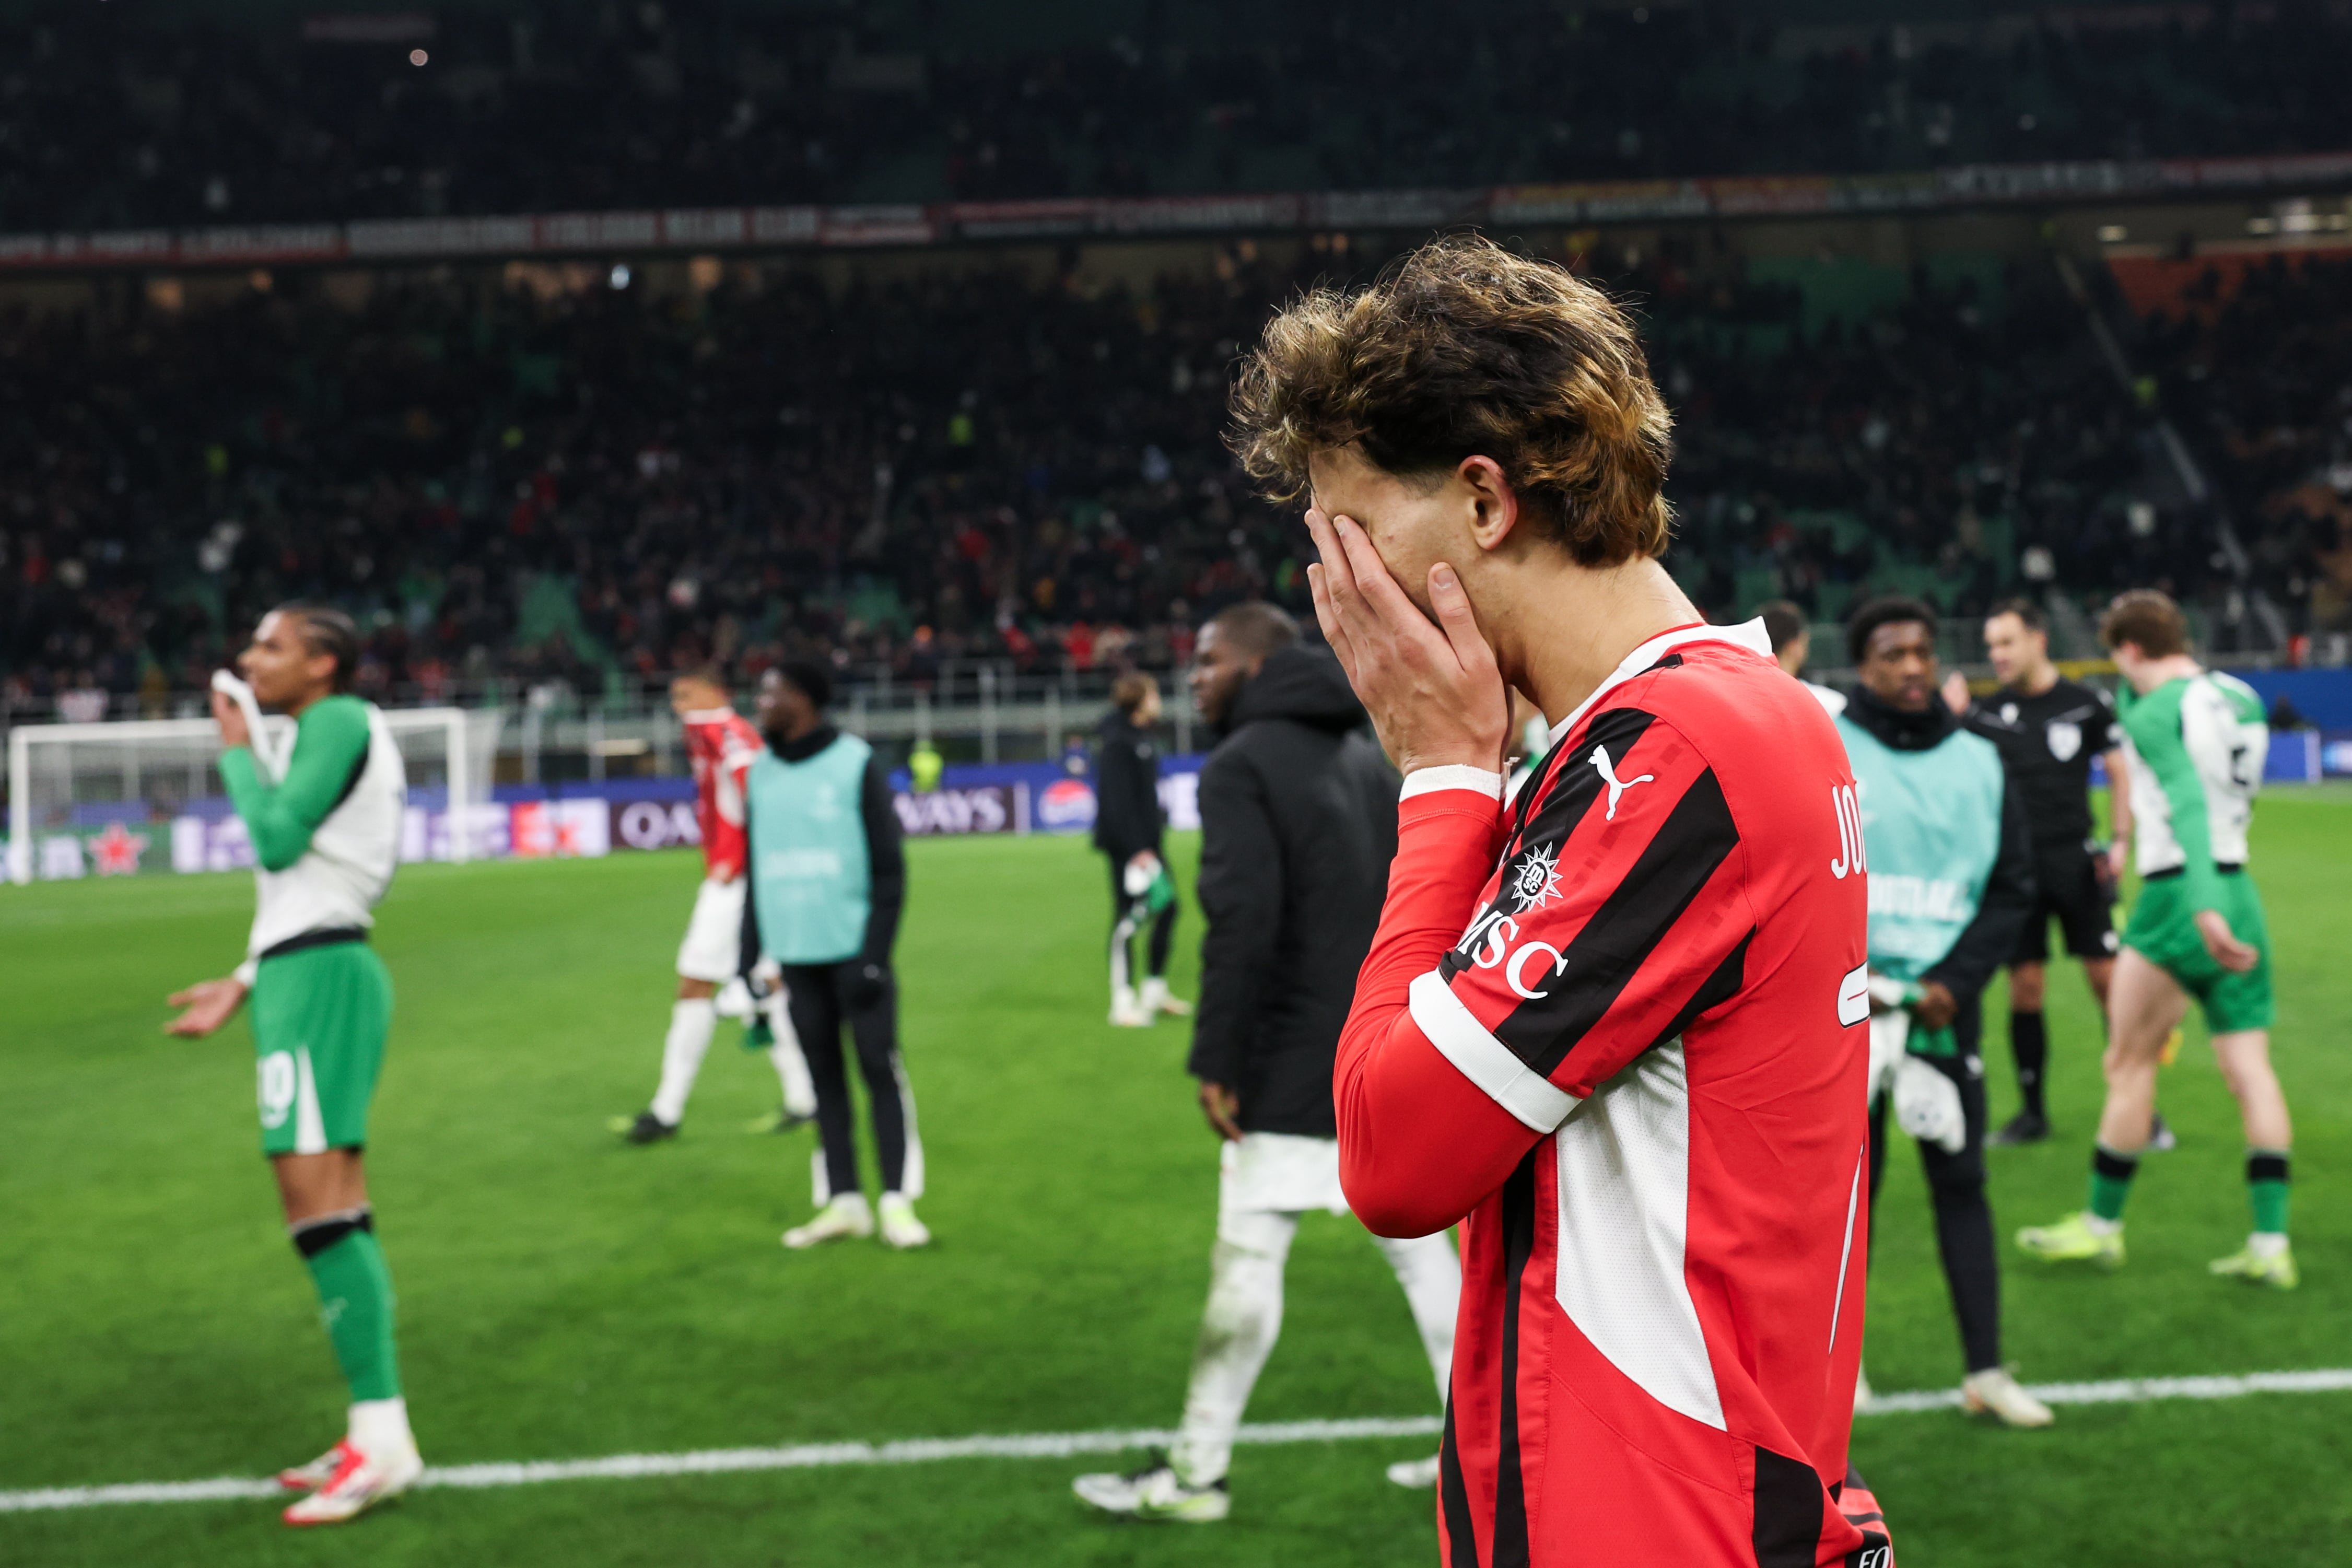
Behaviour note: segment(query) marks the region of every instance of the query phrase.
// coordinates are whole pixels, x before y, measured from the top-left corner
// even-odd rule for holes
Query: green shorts
[[[265,1154],[311,1153],[365,1145],[369,1109],[383,1051],[394,999],[388,974],[372,949],[362,942],[342,942],[263,959],[251,995],[251,1022],[257,1046],[258,1110]]]
[[[2165,970],[2198,1001],[2214,1035],[2270,1027],[2273,1018],[2270,947],[2263,905],[2251,878],[2242,871],[2221,875],[2221,911],[2235,937],[2257,948],[2261,955],[2255,969],[2240,974],[2224,971],[2207,951],[2188,905],[2186,879],[2175,875],[2145,881],[2121,941]]]

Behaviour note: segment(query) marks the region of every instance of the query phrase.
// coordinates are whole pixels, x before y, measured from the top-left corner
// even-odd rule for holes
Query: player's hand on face
[[[1971,704],[1972,699],[1965,674],[1954,669],[1947,678],[1942,688],[1942,699],[1955,716],[1966,715]]]
[[[166,1034],[189,1038],[203,1037],[217,1030],[234,1015],[247,994],[247,987],[233,976],[204,981],[167,997],[167,1005],[184,1009],[163,1026]]]
[[[242,710],[226,695],[216,690],[210,695],[212,715],[219,730],[223,745],[228,749],[250,745],[250,735]]]
[[[1927,1030],[1941,1030],[1950,1026],[1957,1015],[1957,999],[1946,986],[1937,982],[1928,981],[1922,984],[1922,995],[1913,1009],[1915,1019],[1921,1027]]]
[[[1239,1106],[1237,1095],[1229,1087],[1212,1081],[1202,1080],[1199,1089],[1199,1102],[1210,1127],[1226,1141],[1237,1142],[1244,1136],[1237,1123]]]
[[[1509,703],[1492,650],[1481,634],[1467,595],[1452,566],[1441,562],[1431,568],[1427,586],[1436,622],[1424,615],[1391,576],[1364,531],[1353,520],[1309,510],[1306,520],[1322,559],[1307,570],[1318,624],[1373,721],[1383,748],[1402,773],[1436,765],[1463,764],[1499,772],[1508,729]]]
[[[2261,953],[2256,948],[2237,939],[2221,911],[2208,910],[2198,911],[2194,918],[2200,934],[2210,954],[2226,971],[2236,973],[2247,973],[2257,967]]]

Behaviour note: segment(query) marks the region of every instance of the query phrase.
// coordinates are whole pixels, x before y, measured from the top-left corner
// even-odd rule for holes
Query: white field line
[[[763,1470],[910,1464],[964,1458],[1056,1458],[1169,1447],[1178,1436],[1170,1430],[1099,1431],[819,1444],[610,1456],[583,1459],[498,1462],[427,1468],[419,1488],[499,1488],[560,1480],[626,1479]],[[2051,1405],[2135,1404],[2174,1399],[2221,1399],[2253,1394],[2310,1394],[2352,1391],[2352,1368],[2237,1375],[2137,1379],[2033,1385],[2029,1391]],[[270,1498],[280,1495],[273,1481],[240,1477],[182,1482],[152,1482],[0,1491],[0,1513],[66,1510],[120,1505]],[[1434,1415],[1244,1425],[1235,1438],[1237,1444],[1263,1446],[1364,1438],[1435,1436],[1442,1425]],[[1920,1412],[1958,1405],[1956,1389],[1879,1394],[1856,1414],[1869,1415]]]

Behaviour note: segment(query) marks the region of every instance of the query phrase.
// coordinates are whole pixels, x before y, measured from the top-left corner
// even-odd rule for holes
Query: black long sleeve
[[[1121,861],[1145,849],[1158,849],[1162,838],[1162,819],[1158,795],[1157,754],[1146,732],[1127,722],[1105,723],[1097,744],[1095,761],[1097,811],[1093,837],[1097,847]]]
[[[746,808],[744,826],[745,850],[742,875],[744,893],[739,952],[739,975],[748,977],[761,957],[761,941],[758,914],[758,901],[751,871],[757,863],[753,842],[753,827],[751,812]]]
[[[2000,837],[1995,861],[1974,918],[1941,960],[1920,977],[1944,984],[1964,1005],[1982,990],[1996,971],[2014,955],[2023,926],[2034,908],[2037,894],[2029,828],[2021,797],[2013,780],[2006,780],[2003,788]]]
[[[866,963],[888,963],[903,912],[907,881],[902,827],[897,816],[893,795],[879,755],[869,758],[861,790],[861,812],[869,858],[869,914],[859,959]]]
[[[1213,759],[1202,777],[1202,855],[1196,896],[1209,925],[1202,945],[1201,991],[1188,1068],[1196,1079],[1232,1086],[1239,1082],[1277,950],[1284,904],[1284,849],[1257,772],[1235,759]]]

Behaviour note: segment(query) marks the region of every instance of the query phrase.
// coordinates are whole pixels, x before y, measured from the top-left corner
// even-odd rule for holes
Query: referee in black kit
[[[2039,1142],[2050,1135],[2045,1094],[2048,1040],[2043,1009],[2051,920],[2057,919],[2067,952],[2079,960],[2104,1014],[2118,940],[2109,918],[2120,874],[2119,855],[2096,842],[2089,796],[2091,759],[2105,755],[2116,843],[2128,843],[2129,792],[2123,787],[2122,733],[2107,693],[2063,678],[2048,655],[2048,619],[2032,601],[2017,597],[1997,605],[1985,623],[1984,637],[2000,689],[1971,707],[1964,680],[1956,673],[1947,686],[1947,700],[1970,728],[1994,742],[2026,808],[2039,896],[2010,966],[2011,1041],[2023,1108],[1987,1142],[2009,1146]],[[2170,1141],[2158,1119],[2158,1142]]]

